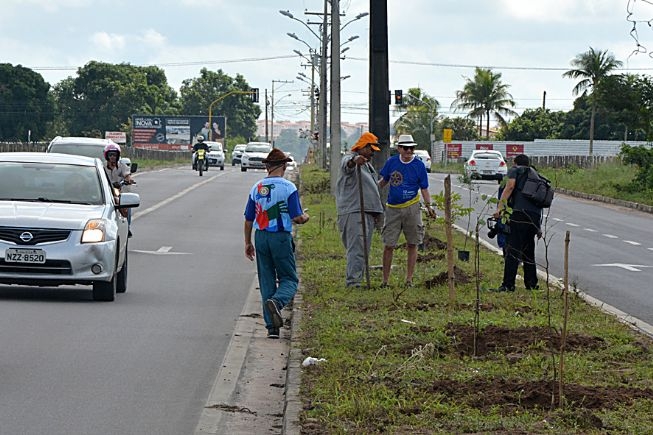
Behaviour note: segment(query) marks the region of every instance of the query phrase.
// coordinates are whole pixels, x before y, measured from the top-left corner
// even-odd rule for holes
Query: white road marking
[[[641,243],[633,241],[625,240],[624,241],[624,242],[632,245],[637,246],[641,245]]]
[[[628,271],[638,272],[642,270],[637,268],[646,268],[653,267],[653,266],[644,265],[630,264],[614,263],[610,263],[612,264],[595,264],[592,266],[605,267],[617,267],[622,268]]]
[[[563,222],[565,220],[558,218],[551,218],[554,220],[559,222]]]
[[[597,232],[597,230],[589,228],[585,228],[584,230],[590,232]]]
[[[601,234],[604,236],[608,238],[615,239],[616,239],[619,237],[614,235],[608,234]]]
[[[166,253],[170,251],[173,248],[170,246],[161,246],[156,252],[162,253]]]
[[[573,223],[567,222],[566,225],[574,227],[579,227],[580,225]]]

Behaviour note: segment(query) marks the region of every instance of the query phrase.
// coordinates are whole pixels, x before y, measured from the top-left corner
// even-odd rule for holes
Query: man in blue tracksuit
[[[250,190],[245,210],[244,236],[245,240],[245,257],[253,261],[256,257],[259,286],[263,304],[263,315],[269,338],[279,338],[280,328],[284,325],[280,310],[292,300],[297,290],[298,284],[292,234],[292,223],[303,224],[309,220],[308,213],[303,213],[296,185],[283,177],[287,163],[291,160],[280,149],[274,148],[263,161],[268,173],[267,177],[257,182]],[[255,244],[252,244],[252,229],[255,229]]]

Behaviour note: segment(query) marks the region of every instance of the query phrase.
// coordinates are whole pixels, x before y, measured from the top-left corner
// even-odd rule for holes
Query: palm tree
[[[419,88],[410,88],[404,96],[404,102],[407,112],[400,117],[395,123],[395,129],[398,134],[412,134],[415,141],[419,144],[429,144],[426,148],[430,151],[431,144],[430,137],[433,133],[433,126],[438,114],[438,110],[440,103],[434,98],[429,96]]]
[[[482,122],[485,117],[486,124],[486,138],[489,138],[489,134],[490,116],[493,115],[501,125],[507,125],[504,116],[510,115],[514,116],[518,114],[511,108],[516,107],[511,95],[507,90],[509,86],[501,82],[501,73],[495,73],[488,69],[476,67],[475,72],[474,80],[467,79],[463,89],[456,92],[456,99],[452,102],[451,107],[455,110],[459,109],[467,110],[470,118],[479,118],[479,137],[482,133]]]
[[[564,72],[562,76],[574,79],[582,78],[572,90],[573,95],[579,95],[583,96],[588,95],[591,106],[591,112],[589,136],[589,155],[593,155],[593,147],[594,127],[597,104],[596,91],[602,83],[603,79],[609,75],[614,70],[622,66],[622,62],[615,59],[614,55],[608,53],[607,50],[603,51],[598,51],[590,46],[589,51],[577,55],[570,63],[575,69]]]

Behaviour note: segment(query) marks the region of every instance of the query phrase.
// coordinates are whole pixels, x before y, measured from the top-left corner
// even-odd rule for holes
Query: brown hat
[[[374,151],[380,151],[380,148],[376,145],[378,145],[378,138],[373,134],[369,132],[363,133],[359,139],[351,149],[351,151],[355,151],[363,148],[369,144]]]
[[[267,156],[267,157],[262,160],[262,163],[267,164],[279,164],[289,162],[293,160],[286,156],[284,152],[277,148],[273,148]]]

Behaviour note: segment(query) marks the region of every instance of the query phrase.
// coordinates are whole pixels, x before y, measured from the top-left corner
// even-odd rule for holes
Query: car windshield
[[[0,201],[4,200],[38,202],[49,202],[100,205],[104,202],[101,186],[101,182],[95,167],[60,164],[14,162],[0,162],[0,179],[4,180],[0,186]]]
[[[247,145],[246,152],[248,152],[269,153],[270,152],[272,148],[270,145],[264,144],[253,144],[251,145]]]

